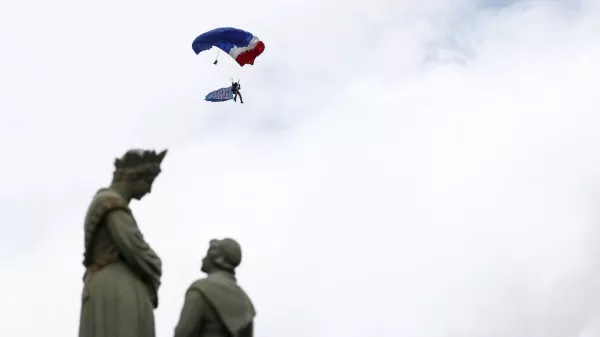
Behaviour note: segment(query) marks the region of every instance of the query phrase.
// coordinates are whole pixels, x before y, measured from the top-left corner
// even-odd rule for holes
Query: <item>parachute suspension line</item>
[[[217,50],[217,55],[215,61],[213,63],[215,66],[218,62],[218,58],[220,51],[221,50],[217,48],[218,52]]]

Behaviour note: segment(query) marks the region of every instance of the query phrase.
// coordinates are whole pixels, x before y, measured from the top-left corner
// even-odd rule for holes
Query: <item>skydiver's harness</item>
[[[230,81],[232,82],[231,89],[232,89],[232,93],[236,93],[241,96],[239,89],[241,89],[241,87],[239,83],[240,82],[239,77],[237,82],[235,82],[233,81],[233,77],[230,77]]]
[[[241,94],[239,90],[241,87],[238,79],[238,82],[233,82],[232,85],[231,90],[232,88],[232,94],[234,94],[233,100],[236,101],[237,96],[241,97],[240,98],[240,102],[243,103],[242,95]]]
[[[232,92],[237,93],[239,94],[239,90],[241,87],[238,82],[234,82],[233,84],[232,82]]]

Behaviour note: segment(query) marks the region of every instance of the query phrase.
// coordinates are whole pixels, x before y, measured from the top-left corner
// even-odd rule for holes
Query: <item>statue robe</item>
[[[256,312],[251,300],[241,287],[239,287],[234,275],[226,271],[217,271],[210,274],[205,278],[196,281],[187,289],[185,300],[175,332],[175,337],[253,337],[253,322]]]
[[[84,261],[85,271],[80,320],[79,337],[155,337],[154,309],[158,306],[158,290],[162,273],[162,265],[161,260],[145,241],[125,200],[116,192],[110,189],[101,189],[94,198],[88,210],[85,222],[85,248]]]

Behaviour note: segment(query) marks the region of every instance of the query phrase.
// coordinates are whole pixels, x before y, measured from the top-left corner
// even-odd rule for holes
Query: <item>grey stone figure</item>
[[[154,309],[158,307],[158,290],[162,273],[162,261],[145,240],[129,207],[130,199],[139,200],[151,191],[152,184],[161,171],[161,164],[166,154],[166,150],[159,153],[147,150],[131,150],[115,161],[115,169],[110,187],[98,190],[88,209],[84,224],[85,240],[84,265],[86,269],[83,279],[84,283],[82,292],[79,337],[155,337]]]
[[[237,283],[234,269],[240,265],[242,259],[241,246],[233,239],[226,238],[221,240],[211,240],[207,255],[203,258],[201,270],[208,276],[192,283],[185,294],[185,300],[175,332],[175,337],[253,337],[253,323],[256,313],[253,303],[247,294]]]

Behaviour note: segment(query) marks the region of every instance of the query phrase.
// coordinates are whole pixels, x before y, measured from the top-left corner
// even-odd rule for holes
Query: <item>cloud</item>
[[[238,276],[258,306],[257,335],[285,335],[524,337],[575,337],[598,312],[598,183],[600,170],[597,101],[600,47],[598,6],[591,2],[541,2],[487,3],[460,1],[389,1],[305,2],[283,6],[267,2],[226,2],[225,9],[188,2],[106,2],[101,6],[64,1],[46,5],[15,4],[12,13],[2,12],[4,47],[2,61],[0,138],[7,163],[0,168],[2,225],[0,271],[5,320],[0,331],[18,337],[45,334],[76,336],[82,275],[82,218],[94,190],[110,182],[112,161],[130,147],[170,148],[152,194],[132,207],[145,236],[163,259],[165,272],[157,318],[158,336],[170,335],[176,323],[186,287],[200,275],[199,264],[210,238],[232,236],[241,242],[245,257]],[[253,67],[237,68],[222,55],[218,68],[212,65],[214,54],[194,56],[190,43],[197,33],[225,24],[247,27],[266,41],[267,49]],[[204,103],[205,93],[227,83],[229,76],[242,77],[245,105]]]

